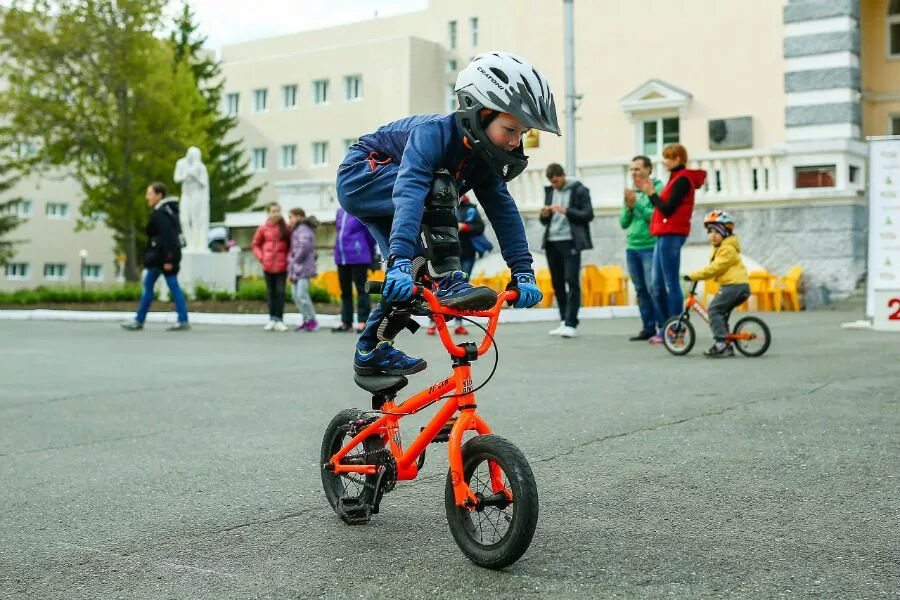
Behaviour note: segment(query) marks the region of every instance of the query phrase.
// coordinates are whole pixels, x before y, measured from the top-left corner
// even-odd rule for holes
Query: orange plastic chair
[[[719,285],[715,280],[711,279],[706,279],[704,283],[703,304],[707,306],[709,305],[709,298],[714,295],[718,293],[719,289]]]
[[[749,273],[750,287],[751,297],[755,297],[757,302],[757,310],[762,311],[766,311],[771,310],[768,301],[768,295],[769,273],[764,270],[757,270]]]
[[[627,304],[627,283],[628,279],[620,265],[605,265],[599,269],[600,274],[604,280],[604,289],[603,291],[606,295],[607,305],[612,305],[623,306]]]
[[[554,291],[550,274],[549,269],[544,268],[539,270],[536,276],[536,282],[543,295],[543,299],[537,306],[544,308],[553,306],[554,295]]]
[[[326,271],[319,274],[315,281],[318,286],[325,289],[333,298],[340,298],[341,294],[339,280],[337,271]]]
[[[784,310],[800,311],[799,292],[799,285],[803,270],[802,266],[798,265],[793,265],[784,277],[779,278],[779,287],[781,288]]]
[[[605,306],[604,301],[606,294],[604,293],[605,287],[604,279],[600,272],[599,268],[593,264],[584,265],[581,278],[582,286],[582,306]]]
[[[769,310],[773,310],[776,312],[781,312],[783,305],[783,289],[779,282],[779,278],[773,274],[769,274],[766,291],[766,299]]]

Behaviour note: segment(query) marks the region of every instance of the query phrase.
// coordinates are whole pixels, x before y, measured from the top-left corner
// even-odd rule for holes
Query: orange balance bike
[[[417,283],[413,301],[405,309],[416,315],[432,316],[441,340],[452,360],[452,375],[399,403],[395,399],[398,392],[409,383],[406,377],[385,375],[367,376],[355,375],[355,383],[372,394],[372,410],[346,409],[337,414],[328,426],[321,446],[322,482],[329,504],[346,524],[364,524],[378,511],[383,494],[392,491],[398,481],[413,480],[423,469],[426,447],[433,443],[447,443],[449,464],[445,487],[445,509],[450,531],[459,548],[473,562],[485,568],[499,569],[514,563],[528,548],[535,532],[538,516],[538,493],[531,467],[520,450],[508,440],[494,434],[483,418],[478,415],[475,394],[488,381],[473,389],[471,364],[494,346],[495,358],[499,356],[493,339],[503,302],[514,302],[519,292],[510,290],[500,293],[494,306],[486,311],[460,311],[441,306],[430,290]],[[470,342],[455,344],[445,322],[455,317],[487,317],[487,328],[471,320],[486,333],[480,345]],[[443,400],[443,404],[431,420],[406,448],[401,441],[399,420]],[[381,282],[370,282],[366,285],[372,293],[380,293]],[[476,434],[463,444],[463,435],[470,431]]]
[[[680,356],[688,354],[694,346],[696,339],[695,329],[690,321],[690,314],[693,309],[705,323],[709,324],[709,317],[707,309],[696,296],[697,287],[699,282],[695,281],[688,295],[683,312],[679,315],[671,317],[664,325],[663,336],[663,341],[667,350],[674,355]],[[758,357],[766,352],[771,342],[771,335],[768,327],[759,317],[747,316],[739,320],[726,338],[726,342],[733,345],[741,354],[750,357]],[[730,315],[726,315],[726,324],[728,319]]]

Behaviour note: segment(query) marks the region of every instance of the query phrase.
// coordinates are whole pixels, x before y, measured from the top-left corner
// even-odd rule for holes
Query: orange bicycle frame
[[[517,298],[518,291],[509,290],[499,294],[495,306],[485,311],[460,311],[442,307],[430,290],[416,285],[416,293],[421,293],[429,305],[440,338],[447,351],[456,359],[452,375],[398,404],[389,400],[380,409],[382,415],[359,432],[340,450],[333,456],[325,467],[335,473],[354,473],[376,476],[378,467],[374,465],[346,465],[341,462],[348,453],[372,435],[380,435],[395,458],[398,480],[412,480],[418,475],[417,463],[421,454],[456,413],[461,412],[450,431],[448,449],[450,470],[456,505],[473,507],[479,502],[465,482],[462,460],[462,438],[465,431],[474,430],[480,435],[492,433],[489,425],[477,414],[469,361],[464,359],[469,351],[462,346],[454,344],[446,324],[446,317],[468,316],[488,318],[487,334],[476,350],[478,357],[487,352],[492,343],[502,305]],[[399,433],[399,419],[419,411],[450,393],[453,393],[407,448],[403,449]],[[512,500],[511,492],[504,488],[500,468],[491,461],[490,466],[493,493],[504,492]]]
[[[684,312],[686,313],[693,309],[701,318],[705,323],[709,324],[710,320],[707,308],[703,304],[696,296],[696,282],[689,294],[685,304]],[[729,332],[726,337],[726,341],[743,340],[754,339],[753,335],[749,333],[735,333]]]

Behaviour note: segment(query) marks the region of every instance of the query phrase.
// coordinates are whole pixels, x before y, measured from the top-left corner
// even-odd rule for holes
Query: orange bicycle
[[[383,494],[393,490],[397,481],[413,480],[423,468],[426,446],[438,442],[448,442],[449,467],[445,487],[445,510],[451,533],[458,546],[471,561],[483,567],[499,569],[514,563],[529,547],[535,531],[538,515],[538,491],[531,467],[520,450],[506,439],[493,434],[487,423],[476,412],[475,392],[490,380],[473,389],[470,365],[493,346],[498,357],[494,336],[502,304],[516,301],[518,291],[510,290],[500,293],[494,306],[486,311],[462,311],[442,307],[429,289],[417,283],[413,303],[413,315],[432,315],[441,340],[451,357],[453,372],[450,376],[400,403],[395,402],[396,394],[409,383],[405,376],[355,376],[355,383],[372,394],[372,410],[346,409],[336,415],[326,429],[321,448],[322,481],[329,504],[347,525],[367,523],[378,510]],[[457,317],[488,317],[486,329],[474,321],[486,334],[480,345],[470,342],[453,344],[445,319]],[[405,450],[401,441],[399,423],[402,418],[416,413],[441,400],[447,400]],[[369,282],[368,289],[374,293],[380,293],[381,282]],[[463,434],[473,430],[477,435],[463,443]]]
[[[688,295],[683,312],[679,315],[671,317],[665,324],[663,330],[663,341],[666,348],[670,353],[680,356],[685,355],[690,352],[696,342],[696,336],[694,328],[690,321],[690,314],[691,310],[697,313],[705,323],[709,324],[709,317],[707,309],[696,296],[696,290],[699,282],[695,280]],[[726,343],[733,344],[740,353],[749,357],[758,357],[767,351],[771,342],[771,336],[768,326],[758,317],[748,316],[739,320],[726,338]],[[726,315],[726,324],[729,316]]]

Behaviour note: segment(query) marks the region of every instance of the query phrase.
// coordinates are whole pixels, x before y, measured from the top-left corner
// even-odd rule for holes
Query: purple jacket
[[[368,265],[372,264],[377,243],[367,227],[360,222],[357,218],[347,213],[339,207],[336,218],[336,240],[334,254],[335,264],[340,265]]]
[[[318,224],[311,217],[295,227],[291,234],[291,242],[288,260],[288,276],[292,282],[302,278],[311,278],[316,276],[317,272],[316,266],[315,237],[314,227]]]

